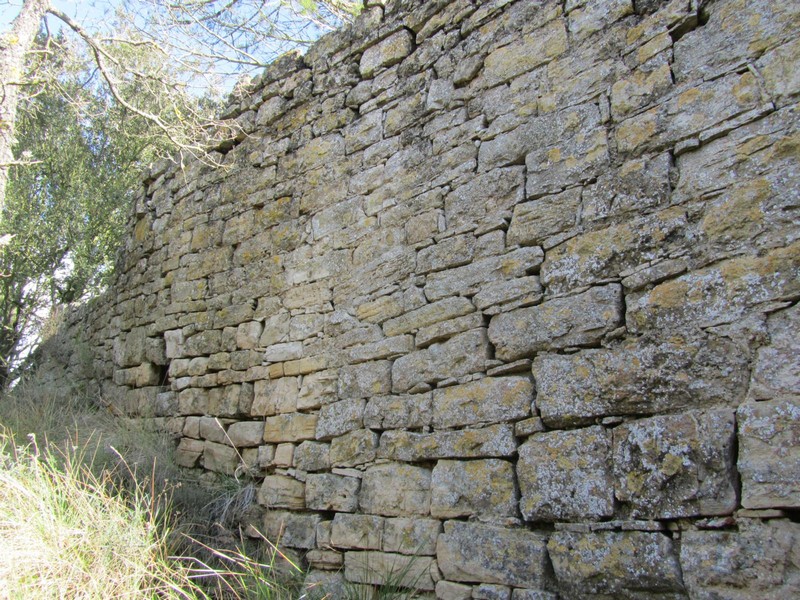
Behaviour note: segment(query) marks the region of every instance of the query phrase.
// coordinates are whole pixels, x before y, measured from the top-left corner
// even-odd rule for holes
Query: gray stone
[[[383,543],[384,518],[370,515],[352,515],[339,513],[334,516],[331,531],[331,544],[337,548],[352,549],[381,550]]]
[[[436,540],[442,528],[440,521],[433,519],[407,518],[400,517],[398,518],[389,518],[384,521],[383,536],[383,551],[419,556],[424,555],[436,555]]]
[[[253,447],[258,446],[263,442],[264,426],[264,421],[244,421],[234,423],[230,425],[227,431],[227,436],[230,442],[237,447]]]
[[[735,421],[732,409],[654,417],[621,425],[614,430],[613,460],[616,498],[624,504],[631,518],[668,518],[732,514],[737,505],[736,477],[734,460],[735,434]]]
[[[279,415],[271,417],[267,417],[264,432],[264,441],[268,443],[295,442],[315,439],[317,424],[319,415],[313,414],[293,413],[291,414]]]
[[[268,508],[276,508],[301,509],[305,508],[305,484],[291,477],[282,475],[270,475],[265,478],[262,485],[259,489],[257,499],[258,503]]]
[[[227,445],[206,441],[202,458],[204,468],[208,470],[229,475],[234,475],[240,464],[240,459],[235,449]]]
[[[361,428],[366,401],[362,399],[349,399],[327,405],[321,408],[316,428],[316,440],[329,440],[353,430]]]
[[[293,513],[288,511],[271,511],[265,513],[263,522],[264,534],[271,542],[278,544],[282,547],[297,548],[307,550],[315,548],[316,542],[316,529],[321,520],[319,515]]]
[[[391,66],[399,62],[411,53],[414,49],[414,40],[412,34],[406,30],[401,30],[366,50],[363,54],[360,61],[359,68],[361,75],[365,77],[371,77],[380,69]]]
[[[396,318],[387,320],[382,326],[386,335],[393,336],[414,331],[434,324],[474,312],[475,308],[468,298],[454,297],[456,298],[448,298],[429,304],[408,312]]]
[[[510,529],[457,521],[447,521],[444,533],[439,535],[437,546],[437,562],[445,579],[457,582],[480,582],[509,585],[517,587],[543,588],[549,580],[546,537],[540,534],[522,530]]]
[[[430,510],[431,492],[431,472],[425,468],[395,463],[386,463],[368,468],[363,478],[359,501],[361,510],[370,514],[389,516],[397,516],[428,515]],[[402,486],[396,484],[400,481],[404,482]]]
[[[338,387],[339,397],[343,399],[354,398],[366,398],[377,395],[386,394],[391,391],[391,379],[392,363],[388,361],[378,361],[353,365],[349,365],[340,369]]]
[[[454,431],[436,431],[430,434],[401,431],[387,431],[381,435],[378,457],[404,461],[414,461],[455,458],[508,457],[516,452],[517,446],[514,436],[514,427],[510,424],[500,424],[477,429],[465,429]]]
[[[421,590],[432,590],[436,587],[432,574],[437,572],[435,560],[429,557],[421,557],[379,552],[360,552],[350,551],[345,554],[345,576],[348,581],[381,586],[395,586]]]
[[[611,433],[602,427],[598,426],[572,431],[563,431],[535,434],[520,446],[517,473],[521,494],[520,509],[526,520],[537,521],[588,520],[609,517],[614,514],[614,496],[611,459]]]
[[[748,392],[748,397],[755,400],[794,399],[800,397],[800,306],[796,305],[790,308],[770,315],[767,324],[771,343],[758,349]]]
[[[432,483],[431,516],[438,518],[474,517],[484,520],[516,517],[518,497],[515,482],[513,465],[509,462],[497,459],[483,459],[470,461],[440,460],[432,471]]]
[[[489,328],[489,338],[496,347],[496,354],[499,359],[509,361],[530,356],[541,350],[593,344],[622,323],[622,291],[620,285],[612,284],[601,287],[594,287],[578,295],[550,300],[540,305],[516,310],[493,316]]]
[[[309,472],[322,471],[330,469],[330,448],[329,444],[308,441],[304,441],[295,448],[294,455],[294,465],[298,470]]]
[[[390,396],[382,396],[371,398],[367,403],[363,417],[364,426],[373,429],[389,429],[420,428],[430,425],[432,417],[432,393]]]
[[[532,382],[527,377],[489,377],[462,385],[449,387],[433,391],[433,426],[437,428],[448,428],[485,423],[493,423],[516,420],[530,416],[534,390]]]
[[[378,443],[378,434],[369,430],[359,429],[334,438],[331,443],[330,450],[330,462],[333,467],[353,467],[374,461],[377,453]]]
[[[357,478],[341,476],[332,474],[323,473],[321,474],[309,474],[306,479],[305,486],[305,501],[306,507],[312,510],[343,512],[355,512],[358,507],[358,492],[361,481]]]
[[[273,380],[260,380],[255,382],[253,403],[250,411],[252,416],[271,416],[281,413],[290,413],[297,409],[299,382],[297,377],[284,377]]]
[[[737,412],[739,452],[738,467],[741,478],[742,492],[741,504],[746,508],[800,508],[800,398],[762,402],[748,402],[739,407]]]

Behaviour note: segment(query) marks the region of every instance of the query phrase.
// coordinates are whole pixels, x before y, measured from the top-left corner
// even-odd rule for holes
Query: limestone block
[[[627,598],[652,598],[653,591],[658,590],[660,598],[685,598],[676,549],[672,540],[661,533],[639,532],[606,532],[586,533],[557,531],[550,538],[547,547],[560,590],[577,597],[591,596]]]
[[[629,77],[617,80],[611,88],[611,109],[615,120],[621,120],[628,115],[651,104],[670,90],[673,85],[670,64],[662,64],[656,68],[645,68],[637,69],[631,73]],[[658,38],[659,44],[657,49],[662,50],[669,48],[672,42],[667,32],[663,32]]]
[[[398,429],[409,428],[413,429],[425,427],[431,423],[432,415],[432,393],[407,395],[385,396],[374,397],[369,400],[365,408],[363,422],[365,427],[372,429]]]
[[[225,475],[233,476],[240,463],[239,455],[237,454],[236,450],[228,445],[206,441],[202,459],[203,467],[207,470],[225,474]]]
[[[473,587],[473,598],[477,600],[510,600],[512,591],[510,587],[496,584],[481,584]]]
[[[518,495],[515,484],[513,465],[509,462],[497,459],[483,459],[470,461],[440,460],[432,471],[432,479],[431,516],[438,518],[476,517],[483,520],[497,519],[517,516]]]
[[[219,443],[227,443],[226,430],[225,426],[226,422],[215,417],[204,417],[199,418],[199,434],[201,439]]]
[[[344,130],[345,142],[345,146],[347,154],[351,154],[367,147],[381,140],[383,129],[383,114],[381,110],[374,110],[362,116],[349,125]]]
[[[684,328],[691,329],[735,321],[747,314],[748,309],[758,304],[790,297],[800,292],[800,241],[783,248],[778,248],[760,256],[745,256],[733,258],[664,282],[645,292],[630,294],[626,297],[627,310],[626,323],[631,332],[638,333],[654,329],[658,330]]]
[[[364,51],[359,64],[359,70],[361,75],[366,78],[372,77],[379,70],[397,64],[414,51],[414,40],[412,34],[406,30],[401,30]]]
[[[308,374],[303,377],[297,398],[297,410],[306,410],[319,408],[320,406],[333,402],[337,399],[336,390],[337,392],[338,373],[333,370],[326,370]]]
[[[736,479],[734,460],[735,434],[735,418],[732,410],[721,410],[654,417],[621,425],[614,430],[613,460],[616,498],[625,504],[630,516],[637,518],[668,518],[731,514],[737,506]]]
[[[543,292],[539,277],[535,276],[528,276],[495,283],[483,288],[473,299],[476,307],[482,311],[500,305],[497,311],[491,310],[486,312],[490,314],[517,307],[530,305],[536,303],[541,299]]]
[[[253,306],[249,303],[237,304],[223,307],[216,311],[214,318],[214,327],[220,329],[233,326],[234,328],[243,322],[248,321],[253,318],[254,312]]]
[[[695,339],[674,335],[667,339],[636,339],[608,349],[588,349],[569,355],[542,353],[534,359],[532,369],[537,389],[536,404],[545,423],[551,428],[587,424],[597,417],[624,415],[648,415],[688,409],[738,405],[743,399],[746,385],[748,358],[740,347],[723,338]]]
[[[291,477],[282,475],[270,475],[265,478],[262,485],[259,489],[256,502],[268,508],[284,508],[297,510],[305,508],[305,484]]]
[[[221,342],[221,332],[217,330],[208,330],[197,333],[185,340],[183,355],[189,357],[208,355],[217,352],[222,349]]]
[[[580,0],[567,3],[567,11],[570,35],[576,40],[581,40],[596,32],[603,30],[624,17],[633,14],[633,3],[629,0]]]
[[[378,443],[378,433],[365,429],[358,429],[335,438],[331,441],[330,450],[330,462],[333,467],[353,467],[374,461],[377,453]]]
[[[663,211],[601,230],[574,237],[550,250],[541,268],[542,283],[547,287],[549,292],[557,294],[585,285],[594,284],[612,277],[618,277],[626,270],[666,257],[671,253],[687,245],[686,234],[688,226],[685,210],[681,207],[672,207]]]
[[[309,474],[306,479],[305,490],[305,503],[307,508],[315,510],[342,512],[355,512],[358,507],[358,492],[361,481],[357,478],[325,473],[320,474]]]
[[[445,208],[446,222],[450,228],[457,228],[473,223],[479,223],[486,219],[509,210],[524,200],[524,169],[521,165],[502,168],[496,168],[477,175],[457,187],[445,197]]]
[[[486,329],[481,328],[457,335],[441,344],[435,344],[426,349],[417,351],[398,358],[393,364],[391,373],[392,387],[391,391],[395,393],[404,393],[419,383],[435,383],[442,380],[482,371],[485,367],[485,362],[490,356]]]
[[[517,588],[512,590],[511,599],[514,600],[558,600],[559,596],[555,593],[542,590],[526,589]]]
[[[528,377],[511,376],[513,377],[488,377],[462,385],[447,387],[433,392],[433,426],[440,429],[521,419],[530,416],[534,392],[532,383]]]
[[[178,393],[178,413],[181,415],[202,415],[207,413],[208,399],[208,394],[207,390],[199,388],[187,388]]]
[[[737,531],[687,531],[682,535],[680,556],[683,575],[687,590],[693,599],[708,600],[715,598],[728,598],[732,600],[743,600],[760,597],[787,600],[798,597],[800,587],[800,525],[780,520],[756,521]]]
[[[430,325],[419,329],[414,337],[414,341],[418,349],[426,348],[435,343],[441,343],[458,334],[467,331],[480,328],[485,326],[484,317],[480,312],[473,312],[464,316]]]
[[[399,517],[385,519],[383,531],[383,543],[382,547],[384,551],[415,555],[436,555],[436,540],[442,528],[440,521],[432,519],[409,518]]]
[[[500,424],[477,429],[467,429],[452,431],[437,431],[428,434],[403,431],[386,431],[381,436],[378,457],[395,460],[414,461],[454,458],[507,457],[516,453],[517,446],[514,436],[514,427],[510,424]]]
[[[372,466],[365,472],[359,497],[359,504],[362,511],[369,514],[389,516],[407,516],[420,515],[424,516],[429,514],[431,497],[431,472],[423,467],[394,463],[387,463]],[[400,481],[404,482],[402,486],[396,484]]]
[[[548,565],[545,536],[528,531],[502,528],[468,522],[449,521],[444,524],[444,533],[439,535],[437,543],[437,561],[442,574],[446,580],[458,582],[480,582],[538,589],[543,589],[548,582]]]
[[[276,510],[265,511],[263,522],[264,534],[269,541],[284,547],[297,548],[306,550],[314,548],[316,544],[316,529],[321,520],[320,515],[306,514],[300,514],[288,511]]]
[[[410,335],[400,335],[367,344],[352,347],[349,352],[349,358],[351,363],[356,363],[386,359],[392,359],[414,350],[414,337]]]
[[[231,424],[228,428],[227,433],[228,438],[235,447],[253,447],[258,446],[262,443],[264,431],[264,421],[243,421]]]
[[[533,521],[548,521],[598,519],[612,516],[614,512],[614,482],[612,478],[611,449],[611,433],[603,427],[596,426],[583,429],[535,434],[520,446],[517,473],[521,494],[520,509],[525,519]]]
[[[332,293],[328,283],[324,281],[291,287],[282,297],[283,303],[286,308],[291,310],[300,308],[304,309],[310,307],[323,305],[331,300]]]
[[[337,513],[334,517],[332,525],[330,542],[334,547],[348,549],[380,550],[383,544],[384,518],[370,515],[354,515],[342,513]]]
[[[450,320],[474,312],[475,308],[469,299],[461,297],[453,297],[434,302],[408,312],[401,316],[386,321],[383,325],[384,332],[389,336],[394,336],[414,331],[440,322]]]
[[[461,295],[479,292],[497,282],[525,276],[532,272],[537,271],[543,260],[543,250],[538,247],[525,247],[514,250],[503,255],[489,257],[476,260],[467,265],[434,273],[428,275],[425,287],[425,296],[432,302],[448,296]]]
[[[443,270],[469,264],[475,255],[476,243],[474,235],[466,234],[444,239],[436,244],[424,248],[419,251],[417,257],[417,273],[422,274]]]
[[[794,39],[770,52],[765,53],[757,63],[757,68],[764,78],[766,87],[773,97],[778,99],[780,105],[790,102],[789,98],[800,93],[800,76],[796,67],[800,62],[800,39]]]
[[[338,391],[339,397],[345,399],[366,398],[377,395],[386,394],[391,390],[391,375],[392,363],[388,361],[376,361],[342,367],[339,372]]]
[[[796,305],[790,308],[770,315],[767,322],[770,341],[769,344],[758,349],[748,392],[748,398],[756,400],[788,399],[800,397],[800,306]]]
[[[320,411],[317,423],[316,440],[329,440],[353,430],[361,428],[366,400],[356,398],[333,403],[322,407]]]
[[[293,412],[297,409],[299,390],[299,379],[295,377],[283,377],[277,379],[256,381],[254,385],[254,399],[250,411],[252,416],[272,416],[278,414]]]
[[[164,337],[166,348],[166,359],[172,359],[183,356],[184,335],[182,330],[164,331]]]
[[[441,580],[436,583],[435,591],[437,599],[446,600],[469,600],[472,596],[472,587],[467,585]]]
[[[502,360],[509,361],[530,356],[539,351],[551,348],[561,348],[595,343],[622,323],[622,289],[617,283],[605,286],[592,288],[578,295],[550,300],[540,305],[519,309],[493,316],[489,328],[489,338],[496,347],[496,356]]]
[[[295,448],[294,457],[294,466],[301,471],[310,472],[329,470],[331,465],[329,456],[330,448],[329,444],[309,441],[304,441]]]
[[[176,455],[175,459],[177,464],[182,467],[190,468],[194,468],[197,464],[205,449],[205,442],[198,440],[185,437],[181,438],[176,450]]]
[[[742,487],[742,505],[746,508],[800,508],[800,397],[762,402],[749,402],[741,405],[737,411],[739,452],[738,465]]]
[[[435,560],[430,557],[421,557],[372,551],[366,552],[349,551],[345,553],[345,578],[350,582],[380,585],[388,584],[422,590],[434,590],[435,586],[433,574],[437,573]]]
[[[567,50],[567,32],[562,20],[558,19],[550,22],[527,35],[520,40],[497,49],[487,56],[484,63],[484,76],[490,86],[505,82],[524,73],[532,71],[537,67],[548,62]]]
[[[322,333],[324,322],[324,315],[316,313],[309,313],[292,317],[290,321],[289,340],[296,341],[304,340]]]
[[[303,346],[302,342],[297,341],[293,342],[287,342],[275,344],[266,349],[264,355],[265,362],[282,362],[299,359],[303,357]]]
[[[260,337],[258,345],[262,347],[271,346],[278,343],[288,341],[290,322],[290,317],[289,313],[281,313],[270,317],[265,321],[263,331]]]
[[[293,442],[299,442],[305,440],[311,440],[315,439],[318,418],[317,414],[293,413],[267,417],[264,432],[264,441],[268,443]]]

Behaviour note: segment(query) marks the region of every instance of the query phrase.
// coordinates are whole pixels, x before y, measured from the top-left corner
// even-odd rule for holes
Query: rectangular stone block
[[[367,398],[378,395],[386,394],[391,391],[391,379],[392,363],[388,361],[378,361],[342,367],[339,372],[338,391],[339,397],[343,399],[356,398]]]
[[[747,398],[757,400],[788,400],[800,398],[800,304],[792,307],[772,314],[767,319],[769,343],[760,347],[757,351]]]
[[[305,508],[305,484],[292,477],[281,475],[270,475],[265,478],[258,492],[257,499],[258,503],[268,508],[284,508],[297,510]]]
[[[488,314],[494,314],[518,307],[531,305],[539,302],[543,294],[543,289],[538,276],[521,277],[501,282],[497,282],[483,288],[474,296],[473,301],[478,308]]]
[[[440,460],[432,471],[432,484],[431,516],[443,519],[474,516],[487,520],[517,517],[518,494],[515,483],[514,468],[510,462],[497,459],[481,459],[469,461]]]
[[[530,521],[593,520],[612,516],[614,512],[614,482],[612,476],[611,449],[612,445],[611,432],[600,426],[581,429],[535,434],[519,447],[519,459],[516,472],[521,494],[520,509],[525,519]]]
[[[410,335],[399,335],[371,343],[352,347],[349,352],[349,358],[351,363],[358,363],[383,359],[391,359],[413,351],[414,347],[414,338]]]
[[[488,423],[518,420],[530,416],[534,392],[533,385],[528,377],[488,377],[461,385],[448,387],[433,391],[433,426],[440,429]]]
[[[293,413],[291,414],[279,415],[271,417],[267,417],[264,432],[264,441],[268,443],[295,442],[315,439],[318,415],[314,414]]]
[[[537,388],[536,405],[544,422],[550,427],[565,427],[591,423],[597,417],[628,415],[647,415],[691,409],[738,405],[744,398],[747,383],[748,359],[739,346],[721,337],[698,339],[673,335],[666,339],[639,338],[608,349],[587,349],[568,355],[541,353],[534,359],[532,370]]]
[[[389,518],[384,521],[383,538],[383,551],[414,555],[436,555],[436,542],[442,526],[440,521],[433,519],[407,518],[401,517],[397,518]]]
[[[319,408],[320,406],[334,402],[337,398],[338,373],[332,369],[325,371],[320,371],[304,376],[297,397],[297,410],[306,410]]]
[[[417,351],[397,359],[392,366],[392,393],[403,393],[420,383],[432,384],[450,378],[483,371],[490,352],[485,329],[481,328],[460,334],[440,344],[436,344],[426,349]]]
[[[472,261],[476,248],[475,236],[471,234],[466,234],[444,239],[436,244],[423,248],[418,252],[416,273],[423,274],[453,268],[468,264]]]
[[[507,361],[528,357],[542,350],[584,345],[596,343],[607,333],[618,327],[622,322],[622,289],[617,283],[605,286],[592,288],[578,295],[550,300],[539,305],[496,315],[492,319],[489,326],[489,338],[495,346],[497,358]]]
[[[374,550],[380,550],[383,543],[384,517],[368,515],[353,515],[340,513],[335,515],[333,520],[330,543],[336,548]]]
[[[384,332],[389,336],[394,336],[415,331],[439,322],[450,320],[474,312],[475,308],[468,298],[454,297],[431,303],[410,311],[398,317],[386,321],[383,325]]]
[[[566,51],[568,46],[565,24],[561,19],[555,19],[520,39],[495,50],[485,58],[484,74],[490,87],[505,82],[524,73],[530,72]]]
[[[236,447],[254,447],[258,446],[262,443],[265,425],[263,421],[244,421],[233,423],[228,427],[227,434],[228,441]]]
[[[319,418],[317,422],[316,435],[316,440],[329,440],[353,430],[361,428],[366,401],[360,398],[356,398],[328,404],[320,409]]]
[[[295,448],[293,460],[293,466],[302,471],[309,472],[322,471],[329,470],[331,465],[329,456],[330,448],[329,444],[309,441],[304,441]]]
[[[390,516],[399,516],[428,515],[430,510],[431,492],[431,471],[422,467],[395,463],[386,463],[368,468],[363,477],[359,501],[360,509],[367,514]],[[397,485],[402,481],[403,485]]]
[[[306,514],[300,514],[292,512],[271,510],[264,513],[263,524],[264,534],[269,541],[283,547],[296,548],[306,550],[314,549],[316,545],[316,529],[321,520],[320,515]]]
[[[639,532],[603,532],[589,533],[557,531],[550,537],[547,548],[558,583],[558,589],[577,597],[593,596],[643,598],[656,589],[665,598],[685,598],[676,548],[672,540],[661,533]]]
[[[240,459],[235,449],[228,445],[206,441],[202,459],[203,467],[208,470],[231,476],[235,473],[240,464]]]
[[[365,427],[372,429],[402,429],[406,428],[415,429],[430,425],[432,417],[432,392],[421,394],[373,397],[369,400],[365,408],[363,422]]]
[[[485,173],[480,173],[457,187],[444,198],[445,213],[448,226],[456,229],[469,224],[478,224],[497,214],[510,210],[524,199],[524,166],[512,166],[510,167],[493,169]]]
[[[436,572],[436,561],[430,557],[402,555],[374,551],[368,552],[352,552],[345,552],[345,577],[348,581],[373,585],[390,585],[413,589],[432,591],[436,586],[431,574]]]
[[[484,327],[485,323],[483,315],[479,312],[475,312],[450,320],[441,322],[419,329],[414,337],[416,348],[421,349],[426,348],[435,343],[441,343],[446,341],[456,335],[467,331]]]
[[[480,582],[538,589],[544,589],[549,580],[548,572],[549,568],[546,547],[547,541],[544,535],[523,530],[508,529],[468,522],[450,521],[445,523],[444,533],[439,535],[437,543],[437,562],[445,579],[457,582]]]
[[[477,429],[467,429],[452,431],[437,431],[428,434],[403,431],[386,431],[381,436],[378,457],[395,460],[409,461],[432,460],[446,458],[510,457],[516,452],[517,446],[514,436],[514,427],[510,424],[500,424]]]
[[[354,467],[375,461],[378,445],[378,433],[365,429],[359,429],[337,437],[332,440],[330,448],[330,457],[331,465],[335,467]]]
[[[379,70],[393,65],[399,62],[413,51],[414,47],[414,38],[410,31],[406,30],[401,30],[376,44],[366,49],[361,58],[359,65],[359,70],[361,75],[366,78],[372,77]]]
[[[653,518],[657,519],[731,514],[737,507],[736,475],[734,462],[735,422],[733,410],[703,411],[649,418],[621,425],[613,433],[613,449],[615,496],[624,505],[624,509],[632,518]]]
[[[742,505],[746,508],[800,508],[800,397],[761,402],[749,402],[741,405],[737,412],[739,453],[738,464],[742,487]]]
[[[252,416],[272,416],[278,414],[294,412],[297,408],[299,385],[299,377],[282,377],[277,379],[263,380],[257,380],[254,384],[254,397],[250,412]]]
[[[357,478],[349,477],[326,473],[319,474],[309,474],[306,479],[305,486],[305,501],[306,507],[312,510],[331,511],[347,513],[356,511],[358,507],[358,492],[361,481]]]

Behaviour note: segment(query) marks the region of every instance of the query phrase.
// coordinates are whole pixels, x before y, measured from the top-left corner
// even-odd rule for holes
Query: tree
[[[108,92],[120,106],[152,122],[157,133],[178,148],[198,156],[205,155],[208,134],[221,124],[191,100],[181,105],[170,102],[152,102],[153,97],[164,100],[170,98],[191,99],[190,86],[202,86],[207,93],[210,86],[219,85],[219,79],[208,76],[228,77],[224,87],[229,88],[230,76],[250,73],[264,66],[287,48],[308,44],[323,31],[337,25],[357,12],[362,3],[352,0],[120,0],[113,30],[90,29],[54,6],[50,0],[22,0],[22,7],[7,33],[0,37],[0,210],[4,201],[9,168],[20,162],[13,154],[17,115],[20,99],[32,84],[57,85],[53,79],[42,81],[39,74],[26,69],[38,32],[44,28],[46,40],[38,51],[46,54],[53,51],[56,41],[49,33],[47,16],[55,18],[83,44]],[[159,59],[144,65],[136,61],[142,47]],[[167,72],[164,67],[176,67]]]

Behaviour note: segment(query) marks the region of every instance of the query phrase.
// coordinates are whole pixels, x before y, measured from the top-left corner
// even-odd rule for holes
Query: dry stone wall
[[[50,374],[96,380],[105,398],[128,416],[153,419],[176,434],[182,466],[253,477],[260,488],[248,524],[305,555],[314,582],[380,583],[391,568],[439,598],[527,600],[565,598],[794,598],[800,595],[800,175],[800,3],[765,0],[433,0],[369,2],[354,26],[323,38],[305,57],[287,56],[267,70],[229,111],[248,134],[218,154],[226,168],[195,164],[155,169],[142,192],[113,291],[69,316],[67,326],[46,350]]]

